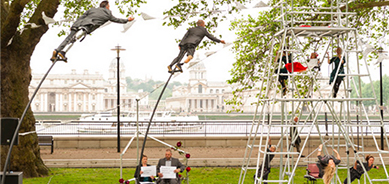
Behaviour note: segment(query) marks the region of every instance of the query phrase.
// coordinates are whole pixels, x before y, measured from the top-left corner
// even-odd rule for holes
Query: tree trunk
[[[20,18],[14,16],[2,17],[2,27],[1,32],[2,36],[1,51],[1,117],[9,117],[20,118],[29,100],[29,86],[31,79],[30,59],[33,52],[40,39],[49,27],[45,25],[41,17],[41,12],[45,11],[46,15],[53,17],[57,10],[59,4],[59,0],[42,0],[36,8],[34,13],[28,23],[34,23],[41,26],[38,28],[24,30],[22,34],[16,31],[14,26],[3,27],[8,23],[9,24],[16,20],[20,21]],[[23,171],[24,177],[34,177],[48,175],[48,169],[44,164],[40,156],[40,149],[38,145],[37,137],[37,133],[31,133],[23,136],[19,136],[19,144],[13,147],[10,162],[10,170],[15,171]],[[35,119],[30,107],[20,127],[19,133],[35,131]],[[5,160],[10,146],[1,146],[1,169],[3,171]],[[18,6],[12,4],[9,9],[9,15],[17,14],[17,10],[11,9],[14,7],[24,7],[23,2],[17,0],[12,3],[22,3]],[[48,48],[48,63],[50,57],[51,49]],[[6,35],[13,35],[12,39],[7,40]],[[9,40],[12,40],[8,46]]]

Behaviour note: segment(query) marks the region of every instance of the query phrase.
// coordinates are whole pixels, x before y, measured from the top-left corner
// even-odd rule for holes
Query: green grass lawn
[[[120,176],[120,170],[117,168],[52,168],[50,176],[39,178],[30,178],[22,180],[24,184],[47,184],[50,180],[50,184],[78,184],[82,183],[89,184],[117,184]],[[234,184],[238,183],[240,172],[240,168],[224,167],[192,167],[190,174],[190,184]],[[296,184],[301,184],[305,183],[304,177],[306,168],[300,166],[296,172],[296,176],[294,180]],[[381,179],[386,178],[384,170],[381,167],[379,170],[373,169],[368,173],[371,178],[377,178]],[[133,176],[135,169],[131,168],[127,168],[123,170],[124,179],[128,179],[133,178]],[[278,179],[279,172],[279,168],[272,168],[271,172],[269,175],[269,179]],[[253,183],[253,176],[255,172],[254,170],[250,170],[247,174],[245,181],[245,183]],[[344,181],[347,170],[340,170],[338,173],[341,180]],[[319,180],[318,184],[322,184],[323,182]],[[386,182],[373,182],[376,183],[388,183]],[[362,177],[360,182],[364,183]],[[352,183],[358,183],[356,180]]]

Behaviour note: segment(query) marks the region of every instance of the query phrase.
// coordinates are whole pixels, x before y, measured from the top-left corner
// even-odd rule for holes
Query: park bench
[[[38,142],[39,146],[51,146],[51,154],[53,153],[54,145],[54,141],[53,136],[38,136]]]

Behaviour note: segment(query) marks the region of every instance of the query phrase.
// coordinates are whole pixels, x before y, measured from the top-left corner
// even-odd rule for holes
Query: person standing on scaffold
[[[184,63],[188,63],[193,57],[196,47],[201,43],[202,39],[206,36],[213,41],[218,43],[222,42],[221,43],[225,44],[225,40],[220,40],[217,38],[213,36],[206,30],[205,26],[205,22],[202,20],[198,20],[197,23],[197,27],[190,28],[184,36],[179,44],[179,47],[180,51],[178,55],[172,62],[168,67],[168,72],[171,73],[173,72],[172,67],[176,64],[178,71],[182,72],[182,65],[184,64],[179,63],[186,53],[188,57],[187,58],[184,62]]]
[[[58,47],[58,48],[54,50],[51,59],[53,61],[59,56],[59,60],[67,61],[67,58],[65,56],[66,52],[62,50],[66,47],[65,46],[76,41],[75,38],[76,33],[81,30],[86,34],[90,34],[95,30],[108,21],[124,24],[130,21],[134,20],[134,18],[130,17],[126,19],[120,19],[113,16],[110,10],[110,6],[108,1],[104,0],[100,4],[99,8],[93,8],[86,11],[81,17],[77,19],[75,23],[72,25],[70,34],[66,38]]]
[[[335,83],[333,87],[333,98],[336,98],[337,94],[339,90],[340,85],[343,80],[344,76],[339,76],[339,74],[345,74],[344,69],[344,65],[346,62],[346,60],[344,56],[342,58],[342,48],[338,47],[337,46],[336,53],[337,51],[337,56],[333,57],[332,59],[328,61],[328,64],[334,63],[335,66],[331,73],[330,78],[329,84],[330,84],[335,81]],[[338,71],[338,75],[337,77],[336,74],[336,73]],[[338,66],[339,68],[339,72],[338,70]],[[335,78],[336,76],[336,79]]]

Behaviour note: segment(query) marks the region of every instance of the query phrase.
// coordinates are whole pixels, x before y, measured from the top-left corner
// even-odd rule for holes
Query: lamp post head
[[[120,51],[124,51],[127,50],[121,47],[122,46],[116,45],[118,46],[114,46],[116,47],[110,50],[115,51],[117,51],[117,57],[119,57],[119,55]]]

